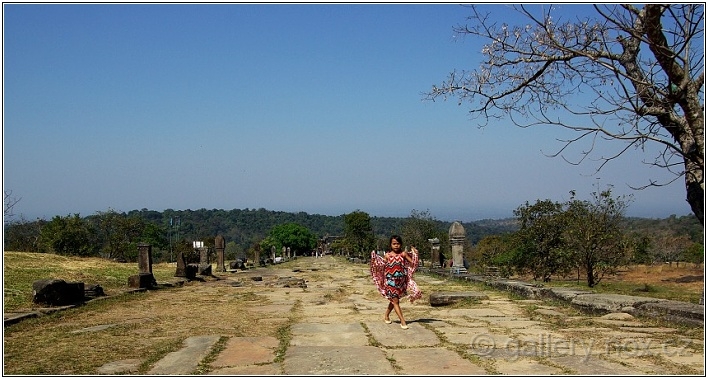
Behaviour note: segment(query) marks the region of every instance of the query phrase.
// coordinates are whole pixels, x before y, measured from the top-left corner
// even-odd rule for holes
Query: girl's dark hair
[[[401,236],[397,235],[393,235],[390,237],[389,244],[394,240],[396,240],[399,244],[403,245]]]

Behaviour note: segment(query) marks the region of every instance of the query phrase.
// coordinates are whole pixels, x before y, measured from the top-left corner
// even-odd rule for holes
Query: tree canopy
[[[481,127],[493,120],[507,118],[519,126],[545,125],[556,126],[574,132],[552,156],[559,156],[575,165],[590,157],[599,160],[597,170],[631,149],[640,149],[648,153],[642,162],[668,171],[674,175],[672,181],[684,177],[687,201],[696,217],[704,224],[704,157],[705,153],[704,116],[704,77],[705,67],[704,4],[649,4],[642,6],[631,4],[594,4],[595,16],[564,20],[554,10],[555,6],[517,5],[509,6],[527,20],[526,25],[511,25],[494,21],[477,6],[471,6],[467,24],[454,28],[456,33],[478,37],[487,43],[482,50],[485,59],[479,68],[471,71],[453,71],[441,85],[436,85],[425,95],[428,100],[457,98],[459,104],[468,103],[470,114],[479,118]],[[616,150],[607,154],[597,153],[597,146],[604,141],[617,141]],[[634,189],[669,184],[650,179],[647,183],[637,184]],[[579,148],[573,157],[571,145]]]

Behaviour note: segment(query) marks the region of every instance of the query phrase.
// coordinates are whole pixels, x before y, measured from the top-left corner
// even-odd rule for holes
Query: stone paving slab
[[[543,364],[533,359],[525,358],[515,358],[517,359],[506,360],[502,359],[495,362],[495,367],[496,371],[503,375],[535,376],[558,375],[563,374],[562,369]]]
[[[272,362],[275,358],[275,350],[279,345],[279,340],[274,337],[265,336],[263,337],[234,337],[230,338],[225,348],[212,363],[212,366],[219,368],[234,366],[245,366]]]
[[[206,356],[210,351],[214,345],[221,337],[213,335],[211,336],[196,336],[187,338],[184,342],[185,347],[177,351],[167,354],[164,358],[157,362],[153,368],[147,373],[150,375],[188,375],[195,371],[199,364]]]
[[[366,322],[366,325],[374,339],[382,345],[388,347],[419,347],[434,346],[440,343],[438,337],[431,331],[427,329],[419,323],[410,321],[406,324],[410,327],[406,330],[400,329],[400,324],[396,320],[391,324],[385,324],[383,320],[374,322]]]
[[[292,338],[290,342],[290,346],[368,346],[368,338],[365,333],[365,331],[360,324],[356,323],[341,324],[339,323],[323,324],[311,323],[294,324],[291,328]]]
[[[102,366],[98,368],[97,373],[103,375],[129,374],[137,371],[141,363],[141,359],[124,359],[126,360],[121,360],[107,363]]]
[[[440,376],[453,375],[486,375],[486,370],[461,357],[456,353],[447,349],[441,348],[413,348],[409,349],[387,350],[387,355],[394,360],[396,365],[401,368],[401,374],[406,375],[436,375]]]
[[[328,305],[322,305],[308,306],[303,308],[303,313],[306,319],[310,319],[319,317],[325,315],[353,315],[357,312],[351,307],[344,307],[330,304]]]
[[[447,341],[454,344],[470,345],[474,341],[475,337],[483,335],[488,335],[491,333],[489,329],[485,327],[472,328],[466,327],[446,327],[442,328],[437,328],[444,336]]]
[[[273,364],[261,365],[251,365],[245,366],[229,367],[219,368],[210,372],[209,375],[235,375],[254,376],[258,376],[281,375],[282,371],[280,365],[272,363]]]
[[[602,359],[599,359],[593,356],[571,355],[566,356],[549,358],[549,361],[572,370],[572,375],[628,375],[637,374],[636,370],[621,364]]]
[[[372,346],[339,346],[335,347],[329,346],[293,346],[288,349],[283,364],[284,375],[393,375],[395,371],[382,350]]]

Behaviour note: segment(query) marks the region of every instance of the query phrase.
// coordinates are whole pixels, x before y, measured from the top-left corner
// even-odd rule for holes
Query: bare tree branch
[[[518,5],[510,7],[528,19],[528,24],[512,26],[492,22],[488,14],[480,13],[478,7],[472,6],[467,25],[454,27],[456,33],[480,38],[488,43],[481,49],[485,58],[480,67],[472,71],[452,72],[445,81],[424,95],[427,100],[457,98],[459,105],[468,102],[470,115],[478,119],[480,127],[488,126],[491,120],[508,119],[518,126],[550,125],[578,133],[575,137],[560,139],[562,147],[548,156],[559,157],[572,164],[578,164],[596,155],[596,148],[602,141],[619,141],[621,146],[615,152],[597,157],[597,171],[633,148],[660,151],[653,159],[643,159],[643,163],[667,170],[676,177],[668,182],[684,177],[688,201],[699,220],[704,221],[704,93],[705,69],[703,4],[669,4],[625,5],[603,4],[594,6],[597,17],[558,22],[553,18],[554,6]],[[570,147],[586,143],[588,148],[574,151]],[[662,184],[650,179],[650,185],[630,188],[645,188]],[[571,154],[579,154],[578,159],[569,159]]]

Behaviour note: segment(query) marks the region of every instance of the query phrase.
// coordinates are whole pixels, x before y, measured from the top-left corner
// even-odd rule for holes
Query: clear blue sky
[[[456,101],[425,102],[421,93],[442,82],[452,69],[475,69],[481,58],[481,41],[453,36],[452,27],[465,22],[468,10],[458,5],[268,5],[213,4],[209,5],[117,5],[3,4],[4,42],[3,187],[21,199],[14,212],[30,219],[77,213],[86,216],[101,211],[261,208],[337,216],[359,209],[375,216],[409,216],[411,209],[427,210],[439,220],[471,220],[512,217],[512,211],[521,204],[538,199],[567,200],[572,189],[585,199],[599,185],[613,185],[615,195],[635,195],[627,215],[649,217],[690,214],[682,179],[666,187],[637,191],[628,188],[669,177],[664,171],[642,166],[639,152],[609,165],[594,175],[595,163],[576,166],[543,155],[558,149],[557,132],[548,128],[518,129],[506,119],[480,130]],[[489,6],[496,18],[511,23],[516,19],[505,5]],[[565,5],[558,11],[581,15],[588,7]]]

